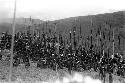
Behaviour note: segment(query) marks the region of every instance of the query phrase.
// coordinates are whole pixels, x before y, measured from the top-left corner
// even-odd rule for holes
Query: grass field
[[[24,65],[19,65],[21,66],[15,67],[13,68],[12,81],[12,83],[41,83],[50,81],[49,82],[51,83],[56,81],[56,83],[61,83],[57,81],[57,77],[58,78],[61,80],[63,80],[64,77],[69,78],[69,77],[73,77],[69,75],[67,69],[59,70],[58,69],[58,74],[57,76],[57,72],[50,69],[44,69],[36,68],[36,66],[37,65],[33,64],[28,68],[26,69]],[[9,61],[5,60],[6,61],[0,61],[0,83],[8,83],[8,79],[9,65]],[[80,72],[77,74],[82,75],[83,80],[86,76],[89,76],[94,79],[100,79],[99,75],[96,71],[95,73],[92,69],[92,71],[86,71]],[[123,78],[121,78],[117,76],[113,75],[113,83],[125,83],[125,79]],[[108,81],[108,73],[106,76],[106,83],[110,83]],[[73,73],[76,71],[72,71]],[[81,77],[76,76],[79,78]],[[74,78],[70,78],[72,79]],[[92,83],[94,83],[93,81]]]

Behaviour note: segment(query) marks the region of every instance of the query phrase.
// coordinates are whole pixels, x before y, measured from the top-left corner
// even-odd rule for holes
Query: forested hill
[[[33,20],[31,23],[31,18],[16,18],[16,32],[21,31],[23,31],[25,26],[28,26],[29,25],[33,22],[35,24],[39,24],[45,22],[39,19],[33,19]],[[12,23],[13,19],[11,18],[5,18],[7,19],[0,20],[0,34],[3,32],[7,32],[11,33],[12,31]]]
[[[73,17],[59,20],[53,21],[47,21],[49,22],[42,21],[38,19],[33,19],[32,24],[33,25],[31,30],[33,29],[34,31],[34,28],[39,28],[42,32],[44,29],[44,31],[49,33],[50,29],[51,31],[51,32],[55,30],[54,28],[56,24],[56,32],[61,34],[65,37],[69,37],[69,33],[70,29],[72,31],[74,26],[75,29],[76,27],[76,35],[77,37],[80,33],[80,29],[81,31],[82,36],[86,37],[86,36],[90,35],[90,31],[92,28],[92,34],[95,35],[97,34],[97,30],[100,28],[102,31],[107,30],[113,30],[110,28],[116,28],[116,32],[120,33],[123,38],[124,38],[125,35],[124,34],[125,28],[124,30],[125,20],[125,12],[123,11],[118,11],[120,12],[109,13],[94,15],[85,16]],[[26,18],[26,20],[23,19],[25,18],[17,18],[16,21],[16,32],[18,31],[22,31],[26,29],[26,28],[30,23],[30,18]],[[7,20],[4,22],[0,23],[0,35],[1,33],[2,32],[6,32],[4,31],[11,32],[12,32],[12,19],[8,19],[8,22]]]
[[[93,26],[92,27],[94,28],[99,27],[101,26],[102,28],[105,24],[110,25],[113,27],[119,27],[119,28],[123,27],[123,26],[125,23],[125,15],[124,11],[118,11],[120,12],[109,13],[94,15],[84,16],[74,17],[58,20],[54,21],[50,21],[46,24],[48,24],[47,28],[52,28],[54,27],[54,23],[56,23],[57,27],[57,31],[66,32],[70,31],[68,30],[70,29],[74,26],[76,26],[77,30],[81,25],[82,29],[82,33],[86,34],[86,32],[88,32],[91,26],[91,22]],[[9,18],[7,21],[7,19],[3,22],[0,23],[0,32],[7,31],[11,31],[12,19]],[[16,24],[16,30],[24,30],[24,28],[22,26],[26,25],[24,24],[28,25],[29,23],[30,18],[26,18],[27,21],[25,22],[24,18],[17,18],[16,22],[17,26]],[[42,23],[40,27],[39,27],[40,29],[47,26],[44,25],[47,23],[38,19],[34,19],[34,24],[37,24]],[[67,31],[64,31],[65,30]]]

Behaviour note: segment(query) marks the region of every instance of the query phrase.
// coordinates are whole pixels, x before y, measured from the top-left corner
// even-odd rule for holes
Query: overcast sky
[[[120,10],[124,10],[125,8],[125,0],[17,0],[17,17],[30,17],[30,16],[34,18],[39,18],[43,20],[53,20],[65,18],[70,17],[80,16],[96,14],[100,13],[111,12]],[[14,0],[0,0],[0,18],[12,17],[13,13],[14,5]]]

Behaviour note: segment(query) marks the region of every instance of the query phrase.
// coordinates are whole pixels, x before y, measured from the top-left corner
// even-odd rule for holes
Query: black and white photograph
[[[125,0],[0,0],[0,83],[125,83]]]

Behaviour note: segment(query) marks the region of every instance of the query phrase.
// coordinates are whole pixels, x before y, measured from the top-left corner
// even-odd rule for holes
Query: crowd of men
[[[44,68],[49,68],[54,69],[52,70],[67,68],[71,73],[71,70],[80,71],[94,69],[94,71],[99,71],[104,77],[105,73],[114,73],[114,69],[115,70],[117,71],[115,73],[120,76],[124,76],[125,72],[125,60],[121,58],[119,53],[113,55],[115,56],[111,57],[109,56],[111,56],[108,52],[100,51],[95,51],[93,50],[93,46],[92,44],[88,50],[82,44],[76,47],[76,45],[71,45],[76,43],[77,42],[71,43],[72,42],[67,43],[67,41],[62,38],[62,35],[50,37],[44,33],[40,35],[42,36],[34,35],[33,35],[28,32],[27,33],[23,32],[19,32],[15,34],[14,43],[14,55],[13,60],[14,58],[13,65],[15,67],[19,65],[20,64],[24,63],[26,67],[29,67],[30,65],[30,61],[37,63],[37,67]],[[0,50],[8,49],[9,51],[11,48],[11,43],[12,35],[10,35],[10,34],[6,32],[2,34],[0,44]],[[2,55],[2,53],[0,57],[4,56]]]

